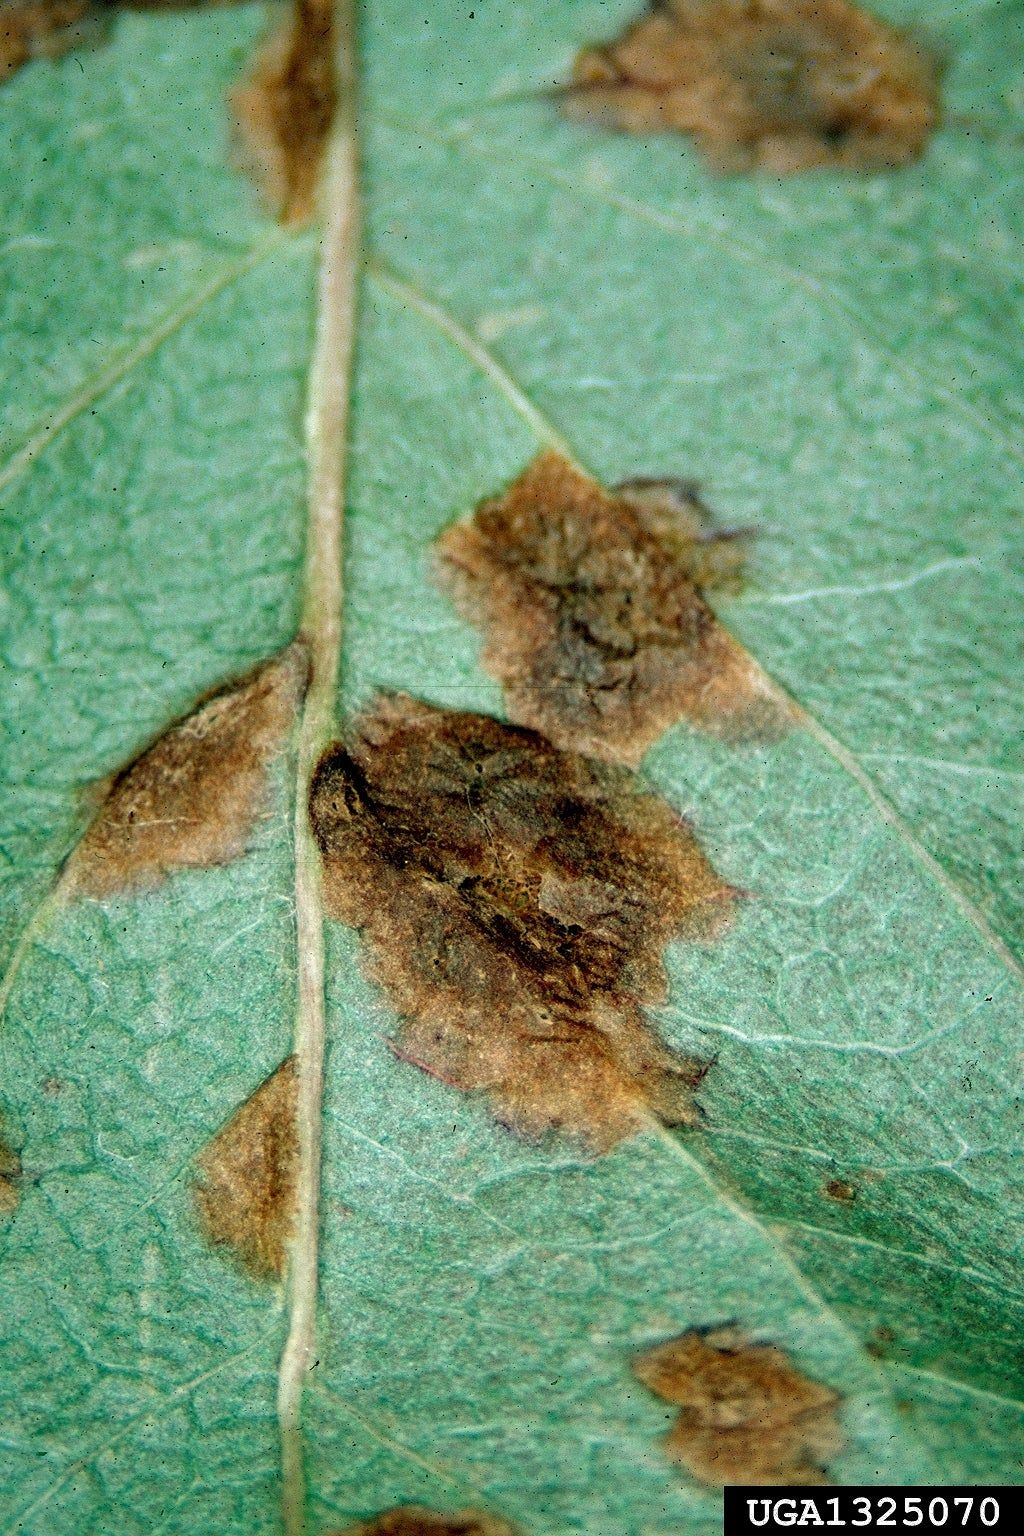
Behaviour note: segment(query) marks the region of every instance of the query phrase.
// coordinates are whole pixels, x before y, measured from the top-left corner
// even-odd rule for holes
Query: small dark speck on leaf
[[[832,1200],[847,1203],[855,1200],[857,1193],[856,1187],[844,1180],[835,1178],[828,1181],[824,1187],[824,1194]]]

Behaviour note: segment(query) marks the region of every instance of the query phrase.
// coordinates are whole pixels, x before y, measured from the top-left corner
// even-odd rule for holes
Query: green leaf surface
[[[598,1160],[557,1139],[530,1146],[496,1127],[484,1107],[394,1058],[395,1016],[362,971],[356,935],[328,922],[318,1322],[301,1411],[309,1536],[402,1502],[491,1509],[533,1536],[667,1536],[718,1529],[721,1498],[670,1465],[658,1442],[673,1413],[631,1375],[632,1353],[688,1327],[735,1320],[840,1392],[846,1448],[829,1466],[839,1483],[1024,1481],[1021,1117],[1021,391],[1024,13],[1017,4],[886,5],[886,14],[925,25],[947,54],[946,121],[920,164],[890,176],[714,179],[683,139],[632,139],[565,123],[541,88],[565,76],[576,50],[629,20],[636,0],[504,0],[420,8],[376,0],[359,13],[364,242],[346,491],[341,719],[383,687],[500,714],[501,695],[479,666],[479,639],[431,582],[429,547],[438,530],[504,485],[553,436],[606,482],[641,473],[697,476],[721,519],[759,527],[745,588],[717,605],[727,625],[806,713],[800,727],[772,746],[731,748],[679,726],[651,750],[642,771],[693,822],[722,876],[752,893],[723,939],[670,951],[671,996],[656,1022],[673,1047],[713,1057],[702,1132],[641,1135]],[[16,1211],[0,1229],[0,1304],[6,1325],[0,1531],[32,1536],[251,1536],[282,1531],[278,1379],[291,1293],[252,1280],[201,1241],[188,1188],[196,1154],[292,1047],[298,971],[292,838],[295,763],[285,755],[249,854],[229,868],[173,876],[155,893],[55,906],[50,895],[88,815],[81,789],[126,761],[201,693],[287,643],[303,609],[306,384],[316,323],[318,232],[281,233],[231,166],[224,96],[265,23],[249,8],[118,19],[106,48],[30,65],[0,91],[8,180],[0,269],[0,495],[3,501],[0,935],[10,988],[0,1035],[0,1111],[23,1168]],[[837,1177],[857,1188],[847,1203],[823,1193]]]

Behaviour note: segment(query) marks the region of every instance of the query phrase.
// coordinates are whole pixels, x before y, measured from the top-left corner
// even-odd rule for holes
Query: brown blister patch
[[[380,698],[359,722],[351,746],[331,746],[318,765],[311,788],[310,818],[323,858],[327,907],[331,915],[362,930],[374,974],[403,1018],[395,1053],[462,1091],[486,1093],[499,1121],[532,1138],[554,1128],[580,1136],[600,1150],[613,1144],[651,1116],[687,1126],[698,1118],[692,1095],[703,1074],[700,1063],[672,1054],[646,1023],[641,1007],[664,1000],[667,984],[661,952],[675,936],[710,937],[727,918],[733,892],[716,876],[684,820],[625,770],[561,751],[535,732],[474,714],[447,711],[401,696]]]
[[[836,1414],[840,1398],[832,1389],[801,1374],[782,1350],[772,1345],[752,1342],[737,1328],[728,1326],[710,1330],[692,1329],[638,1356],[633,1363],[634,1374],[657,1396],[681,1410],[664,1443],[668,1454],[701,1482],[710,1485],[809,1485],[826,1483],[825,1463],[845,1442]]]
[[[296,0],[293,14],[283,21],[261,46],[248,74],[232,93],[231,102],[235,118],[240,155],[244,165],[284,223],[303,223],[312,214],[320,169],[337,106],[334,0]]]
[[[210,1242],[228,1247],[250,1273],[259,1278],[279,1277],[283,1272],[293,1225],[299,1154],[297,1122],[298,1067],[291,1056],[243,1103],[197,1158],[201,1177],[192,1190],[201,1224]]]
[[[479,1511],[466,1510],[451,1514],[441,1514],[421,1506],[401,1506],[385,1512],[371,1519],[347,1528],[336,1536],[515,1536],[514,1528],[507,1521]]]
[[[222,865],[242,855],[265,798],[267,769],[289,731],[308,683],[309,664],[306,646],[300,640],[241,680],[206,696],[192,713],[162,734],[153,744],[99,788],[97,812],[68,868],[73,890],[102,898],[129,888],[155,886],[169,871]]]
[[[919,156],[939,119],[938,73],[932,55],[914,39],[846,0],[662,0],[611,43],[583,50],[576,61],[573,84],[563,96],[567,113],[576,118],[597,118],[634,134],[674,131],[690,135],[712,166],[722,172],[759,167],[780,175],[817,166],[859,169],[899,166]]]
[[[828,1198],[841,1203],[850,1203],[856,1199],[857,1191],[855,1186],[844,1180],[837,1178],[833,1178],[826,1183],[822,1191]]]
[[[778,734],[786,710],[759,669],[717,621],[702,594],[702,586],[735,584],[742,561],[744,530],[714,531],[694,488],[684,482],[630,481],[610,493],[557,453],[543,452],[501,497],[485,501],[470,520],[451,524],[436,543],[438,573],[463,616],[483,629],[483,666],[501,683],[510,717],[543,733],[558,746],[634,766],[665,729],[682,718],[731,740]]]
[[[20,1157],[1,1135],[0,1138],[0,1217],[12,1215],[20,1200],[19,1182],[22,1171]]]

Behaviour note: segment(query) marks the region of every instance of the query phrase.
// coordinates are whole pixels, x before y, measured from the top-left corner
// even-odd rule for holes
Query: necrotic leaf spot
[[[854,1201],[857,1194],[856,1187],[844,1180],[834,1177],[825,1184],[823,1191],[827,1197],[838,1202],[847,1203]]]
[[[55,57],[76,47],[95,29],[99,8],[94,0],[3,0],[0,4],[0,83],[32,59],[40,57]]]
[[[68,873],[73,890],[102,898],[131,887],[156,885],[169,871],[225,864],[243,854],[263,801],[267,768],[289,730],[308,682],[308,656],[304,644],[297,642],[246,677],[206,697],[188,717],[173,726],[101,788],[102,798],[94,819],[70,863]]]
[[[635,1358],[633,1372],[657,1396],[681,1410],[664,1443],[668,1454],[702,1483],[713,1485],[799,1485],[827,1483],[824,1464],[844,1443],[836,1412],[840,1397],[830,1388],[800,1373],[783,1350],[769,1344],[751,1342],[734,1326],[709,1330],[691,1329]]]
[[[238,1109],[196,1160],[201,1177],[192,1190],[201,1225],[211,1243],[226,1246],[250,1273],[259,1278],[274,1278],[283,1273],[294,1216],[299,1149],[296,1122],[298,1081],[296,1059],[290,1056]]]
[[[455,1088],[486,1093],[499,1120],[529,1137],[560,1128],[605,1149],[652,1115],[672,1124],[693,1124],[697,1115],[692,1096],[703,1068],[665,1048],[645,1021],[641,1006],[663,1001],[667,986],[661,951],[676,936],[708,937],[726,918],[733,893],[713,872],[686,823],[659,797],[641,789],[628,771],[559,750],[535,732],[469,713],[449,712],[400,696],[379,698],[358,723],[352,744],[331,746],[315,772],[311,793],[311,822],[323,857],[327,906],[332,915],[362,930],[374,974],[402,1017],[397,1053]]]
[[[776,733],[786,718],[785,707],[755,664],[717,621],[702,594],[703,587],[734,582],[742,556],[741,529],[716,534],[693,487],[681,482],[629,481],[611,493],[554,452],[544,452],[500,498],[483,502],[471,520],[454,523],[441,535],[436,548],[439,575],[464,616],[484,630],[483,666],[501,683],[510,717],[542,732],[559,747],[634,765],[668,726],[683,718],[732,739]]]
[[[291,14],[273,30],[260,48],[244,79],[231,94],[239,157],[283,222],[298,224],[312,214],[320,168],[337,106],[334,0],[296,0]],[[60,55],[102,35],[106,20],[117,10],[207,9],[231,0],[0,0],[0,82],[35,57]]]
[[[515,1536],[514,1528],[504,1520],[478,1511],[466,1510],[453,1514],[441,1514],[421,1506],[410,1506],[395,1508],[349,1528],[337,1536]]]
[[[826,165],[849,169],[897,166],[920,155],[939,117],[935,61],[915,40],[846,0],[663,0],[609,44],[585,49],[576,60],[573,85],[563,99],[571,117],[596,117],[635,134],[672,130],[690,135],[715,169],[727,171],[759,166],[777,174]]]
[[[296,0],[294,14],[274,30],[260,49],[246,78],[231,94],[242,160],[284,222],[301,223],[312,213],[319,172],[337,106],[334,0]]]
[[[19,1156],[1,1135],[0,1138],[0,1217],[11,1215],[17,1207],[19,1199],[19,1181],[22,1170]]]

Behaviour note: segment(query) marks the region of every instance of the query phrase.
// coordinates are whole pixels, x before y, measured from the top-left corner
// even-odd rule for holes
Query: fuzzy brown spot
[[[855,1201],[857,1193],[855,1186],[841,1179],[833,1178],[824,1187],[824,1194],[829,1198],[838,1202],[847,1203]]]
[[[894,1330],[886,1325],[881,1325],[874,1328],[871,1335],[865,1345],[866,1352],[875,1359],[884,1359],[888,1357],[892,1345],[896,1342],[897,1336]]]
[[[654,1394],[681,1410],[664,1443],[669,1454],[703,1484],[799,1485],[827,1483],[823,1465],[844,1443],[836,1412],[840,1397],[831,1389],[801,1374],[779,1347],[749,1341],[739,1329],[729,1326],[707,1331],[693,1328],[634,1359],[634,1373]]]
[[[597,117],[632,133],[672,130],[691,135],[713,167],[725,171],[758,167],[780,174],[826,165],[848,169],[898,166],[919,156],[938,120],[938,87],[934,59],[913,39],[846,0],[663,0],[612,43],[584,50],[576,61],[573,86],[565,97],[566,110],[574,117]]]
[[[329,913],[363,931],[375,975],[403,1018],[396,1053],[458,1089],[486,1092],[500,1121],[532,1137],[554,1128],[581,1135],[599,1150],[611,1145],[652,1114],[671,1124],[694,1124],[693,1090],[703,1075],[699,1064],[671,1053],[648,1028],[640,1006],[665,999],[664,945],[677,934],[708,935],[726,918],[732,892],[716,877],[687,826],[662,799],[640,789],[629,772],[558,750],[538,734],[487,717],[443,710],[401,696],[379,699],[359,723],[352,746],[333,745],[317,767],[311,791],[311,819],[323,859]]]
[[[266,1279],[283,1274],[287,1246],[292,1230],[299,1151],[296,1121],[298,1078],[296,1059],[288,1058],[240,1107],[206,1147],[197,1162],[202,1178],[193,1191],[200,1220],[211,1243],[228,1246],[250,1273]]]
[[[403,1506],[385,1512],[369,1520],[350,1527],[337,1536],[515,1536],[514,1528],[505,1521],[479,1511],[467,1510],[452,1514],[440,1514],[420,1506]]]
[[[4,1139],[0,1136],[0,1217],[12,1215],[17,1206],[20,1196],[18,1184],[22,1171],[20,1158]]]
[[[301,223],[312,214],[321,164],[337,106],[334,0],[296,0],[294,14],[279,26],[262,45],[248,75],[231,95],[242,159],[267,198],[285,223]]]
[[[701,586],[734,582],[742,557],[741,530],[714,531],[693,487],[680,482],[630,481],[611,494],[554,452],[544,452],[500,498],[483,502],[471,520],[453,524],[437,543],[438,571],[462,614],[484,630],[483,666],[502,684],[510,717],[540,731],[559,746],[634,766],[667,727],[682,717],[730,738],[777,732],[785,713],[769,684],[740,646],[721,628],[701,594]]]
[[[206,696],[198,707],[104,785],[98,811],[68,869],[75,890],[101,898],[131,887],[155,885],[171,870],[221,865],[242,855],[264,798],[267,769],[289,729],[308,682],[308,652],[300,641],[241,680]]]

